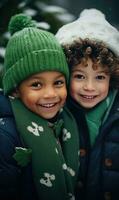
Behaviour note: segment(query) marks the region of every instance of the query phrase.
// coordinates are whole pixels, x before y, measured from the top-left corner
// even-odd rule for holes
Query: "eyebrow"
[[[97,73],[107,73],[107,71],[105,70],[101,70],[103,71],[97,71]]]
[[[73,69],[72,72],[86,72],[80,69]],[[107,73],[107,71],[105,70],[100,70],[102,71],[97,71],[97,73]],[[95,69],[94,71],[96,71]]]
[[[83,70],[77,69],[73,69],[72,72],[77,72],[75,71],[79,72],[83,72]]]

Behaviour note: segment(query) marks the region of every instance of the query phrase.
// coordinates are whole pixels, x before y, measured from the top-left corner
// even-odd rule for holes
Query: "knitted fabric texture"
[[[65,75],[67,82],[69,74],[65,56],[59,43],[53,34],[47,31],[41,30],[37,28],[35,22],[31,20],[31,18],[27,16],[22,14],[18,14],[18,15],[13,16],[10,21],[9,26],[10,32],[13,33],[7,45],[6,50],[4,66],[5,70],[4,69],[3,85],[5,94],[6,94],[10,93],[13,89],[17,87],[17,85],[30,76],[37,73],[45,71],[57,71],[62,73]]]
[[[87,38],[98,42],[103,42],[108,48],[114,52],[116,56],[119,56],[119,44],[118,46],[119,40],[119,31],[109,23],[106,19],[104,14],[100,11],[96,9],[92,8],[93,9],[84,9],[81,13],[79,18],[75,21],[71,23],[65,25],[60,28],[56,35],[56,37],[62,45],[69,45],[73,43],[75,41],[80,38],[83,39],[87,39]]]
[[[33,177],[37,192],[39,196],[39,199],[46,200],[52,199],[63,200],[69,200],[74,199],[74,190],[76,183],[78,173],[79,159],[78,153],[79,151],[79,144],[77,126],[74,119],[67,109],[65,108],[60,112],[57,121],[51,126],[48,121],[44,119],[27,109],[19,99],[13,99],[12,97],[11,102],[18,130],[21,138],[24,144],[27,149],[21,149],[17,147],[17,151],[14,157],[18,163],[24,165],[28,161],[24,162],[24,156],[26,157],[26,151],[33,151],[31,153]],[[20,156],[20,151],[18,157],[18,151],[23,150],[25,154]],[[29,156],[27,153],[28,157],[27,161],[29,160]]]
[[[100,129],[101,125],[103,125],[107,118],[109,114],[110,110],[111,109],[117,93],[117,90],[111,90],[108,95],[106,99],[105,99],[93,108],[86,113],[86,119],[89,130],[91,144],[93,147],[93,143],[94,144],[99,132],[99,127]]]

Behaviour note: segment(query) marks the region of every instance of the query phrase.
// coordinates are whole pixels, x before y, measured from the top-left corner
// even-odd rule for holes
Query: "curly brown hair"
[[[108,70],[107,73],[109,73],[111,77],[110,82],[110,87],[115,88],[119,88],[119,57],[116,56],[111,50],[107,48],[103,42],[95,41],[89,39],[85,39],[83,40],[79,38],[79,40],[74,41],[72,44],[68,45],[63,45],[63,49],[66,56],[70,71],[72,67],[83,62],[84,66],[87,66],[87,60],[88,58],[92,59],[93,63],[93,68],[94,70],[97,69],[97,65],[99,64],[103,67]]]

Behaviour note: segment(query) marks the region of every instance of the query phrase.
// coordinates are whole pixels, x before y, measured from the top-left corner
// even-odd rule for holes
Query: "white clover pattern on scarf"
[[[70,174],[71,176],[75,176],[75,172],[72,168],[68,167],[65,163],[62,165],[63,170],[67,170]]]
[[[44,130],[43,127],[38,125],[37,123],[33,122],[31,122],[32,125],[27,127],[27,130],[32,133],[36,136],[40,136],[41,133],[45,131]]]
[[[67,168],[68,173],[69,172],[71,176],[75,176],[75,172],[72,168],[68,167]]]
[[[56,154],[59,154],[58,149],[56,147],[55,150]]]
[[[63,141],[66,141],[71,138],[71,133],[67,131],[69,130],[65,129],[67,128],[63,128]]]
[[[53,185],[53,183],[52,183],[55,179],[55,175],[54,174],[50,174],[46,172],[44,173],[44,177],[40,179],[40,183],[48,187],[52,187]]]
[[[44,119],[27,109],[22,102],[18,99],[14,100],[11,100],[12,105],[18,130],[22,139],[28,148],[32,150],[32,154],[29,154],[32,160],[33,174],[33,178],[39,198],[42,196],[44,200],[52,198],[60,200],[63,199],[72,199],[73,194],[73,189],[75,185],[75,181],[77,177],[73,178],[77,175],[78,165],[78,149],[79,151],[78,143],[79,145],[78,136],[78,132],[76,128],[76,124],[73,121],[72,114],[71,117],[67,109],[61,115],[53,125],[53,127],[50,127],[47,120]],[[74,149],[72,153],[74,155],[71,157],[70,153],[72,148]],[[44,195],[44,188],[48,191]],[[26,158],[24,155],[25,165],[26,167]],[[68,192],[72,194],[70,197],[68,194]],[[54,133],[57,128],[57,134]],[[63,194],[59,191],[64,191]],[[73,131],[76,129],[76,132]],[[61,144],[59,143],[61,140]],[[27,159],[28,161],[31,159]],[[62,164],[64,167],[63,169]],[[64,131],[63,129],[64,126]],[[75,169],[75,174],[74,172]]]

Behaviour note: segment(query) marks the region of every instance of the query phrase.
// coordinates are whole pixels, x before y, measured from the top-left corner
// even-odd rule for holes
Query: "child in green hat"
[[[2,154],[0,158],[1,162],[3,162],[0,168],[0,177],[2,176],[3,180],[0,179],[0,199],[30,199],[50,200],[49,199],[65,200],[74,198],[74,191],[78,168],[78,141],[77,126],[71,114],[64,106],[67,95],[67,86],[69,73],[65,57],[62,49],[54,35],[46,31],[40,30],[37,28],[35,22],[31,20],[31,18],[21,14],[19,14],[12,17],[9,26],[9,30],[13,35],[7,44],[5,58],[5,65],[3,81],[4,91],[5,95],[9,96],[12,108],[12,112],[10,115],[3,117],[7,120],[3,120],[4,130],[0,131],[0,138],[3,133],[4,135],[4,139],[0,147]],[[12,120],[12,134],[10,127],[10,120]],[[30,173],[27,172],[30,167]],[[9,123],[9,127],[5,125]],[[32,188],[31,181],[34,186]]]
[[[107,200],[105,199],[115,200],[119,199],[119,90],[118,92],[119,84],[119,31],[108,22],[102,12],[96,9],[84,9],[77,20],[64,26],[57,32],[56,36],[63,47],[66,55],[71,75],[70,78],[70,89],[67,104],[70,110],[76,119],[79,130],[80,144],[80,164],[78,181],[77,186],[78,195],[77,200]]]

